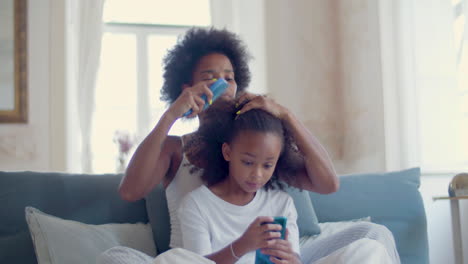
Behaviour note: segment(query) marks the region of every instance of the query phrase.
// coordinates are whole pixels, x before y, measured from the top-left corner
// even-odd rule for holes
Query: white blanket
[[[321,234],[313,237],[303,237],[300,242],[301,250],[301,257],[304,264],[326,264],[330,263],[337,264],[352,264],[356,263],[363,264],[371,263],[396,264],[400,263],[399,257],[395,247],[394,241],[390,231],[383,226],[372,224],[369,217],[352,221],[320,223]]]
[[[356,222],[346,222],[326,223],[320,224],[322,232],[319,236],[307,238],[301,241],[301,254],[303,258],[304,264],[372,264],[376,263],[383,264],[392,264],[399,263],[398,257],[392,256],[384,245],[374,239],[364,237],[354,241],[337,249],[324,257],[310,261],[306,261],[311,256],[306,256],[311,252],[310,248],[318,248],[314,244],[314,240],[323,239],[329,237],[333,234],[347,230],[361,221]],[[125,247],[115,247],[103,253],[98,259],[97,264],[167,264],[174,263],[183,264],[187,263],[202,264],[214,264],[214,262],[204,257],[180,248],[173,249],[166,252],[153,258],[141,252]],[[326,242],[324,248],[335,245],[333,241],[340,242],[335,240],[331,240]],[[344,238],[338,237],[339,241]],[[397,254],[395,250],[392,254]]]
[[[385,248],[382,244],[376,241],[371,239],[364,238],[356,241],[336,251],[331,254],[316,261],[314,264],[333,264],[350,263],[369,264],[373,264],[377,263],[382,264],[393,264],[392,261]]]

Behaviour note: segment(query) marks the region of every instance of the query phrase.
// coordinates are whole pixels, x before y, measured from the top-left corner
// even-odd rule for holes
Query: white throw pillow
[[[145,253],[151,256],[156,256],[156,248],[153,239],[151,227],[149,224],[138,223],[134,224],[114,224],[90,225],[71,220],[67,220],[46,214],[35,208],[31,207],[26,207],[26,218],[34,245],[37,258],[39,264],[72,264],[95,263],[97,256],[107,249],[116,246],[124,246],[132,248]]]

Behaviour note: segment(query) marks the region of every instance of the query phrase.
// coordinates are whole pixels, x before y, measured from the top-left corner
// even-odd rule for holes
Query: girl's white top
[[[190,250],[201,255],[206,255],[217,251],[227,246],[241,236],[252,222],[259,216],[286,216],[289,235],[288,239],[292,245],[292,249],[298,254],[300,253],[299,246],[299,237],[298,228],[296,223],[297,217],[297,212],[292,199],[286,192],[278,190],[271,190],[267,191],[263,189],[258,190],[253,200],[244,206],[235,205],[225,201],[210,191],[206,186],[202,185],[187,195],[181,203],[178,211],[183,241],[183,248]],[[255,262],[255,250],[244,255],[237,263],[248,263],[250,264]]]

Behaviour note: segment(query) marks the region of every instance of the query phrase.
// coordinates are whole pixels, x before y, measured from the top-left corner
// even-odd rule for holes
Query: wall
[[[29,0],[28,5],[28,97],[29,104],[27,124],[0,124],[0,166],[2,170],[66,171],[65,161],[66,157],[65,110],[66,79],[65,28],[65,7],[68,0],[51,0],[35,1]]]
[[[378,2],[369,0],[361,1],[266,1],[266,15],[268,86],[270,93],[280,102],[296,113],[305,124],[327,148],[340,174],[385,170],[385,140],[383,118],[383,97],[381,79],[380,47],[379,43]]]
[[[343,133],[344,141],[342,146],[342,155],[337,163],[338,171],[345,173],[385,171],[385,149],[384,118],[381,58],[379,12],[379,2],[372,0],[360,0],[358,1],[336,1],[337,8],[338,28],[339,58],[340,64],[339,85],[340,94],[344,106],[343,111],[339,116],[343,124]]]
[[[334,161],[342,160],[343,156],[344,130],[344,124],[342,116],[344,109],[343,98],[340,94],[339,70],[338,41],[337,28],[335,7],[332,1],[266,1],[265,10],[266,18],[267,80],[269,92],[278,102],[286,106],[295,113],[326,147]]]
[[[50,12],[48,0],[42,1],[29,1],[28,6],[28,98],[29,102],[28,117],[29,120],[27,124],[0,124],[0,166],[1,170],[48,170],[50,165],[50,152],[49,129],[50,125],[49,112],[49,92],[50,76],[49,39],[50,33],[49,22]]]

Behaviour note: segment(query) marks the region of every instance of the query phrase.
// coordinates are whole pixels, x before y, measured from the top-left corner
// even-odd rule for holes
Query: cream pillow
[[[107,249],[116,246],[124,246],[132,248],[145,253],[151,256],[156,256],[156,248],[153,239],[151,227],[149,224],[138,223],[134,224],[114,224],[92,225],[85,224],[75,221],[62,219],[57,217],[46,214],[35,208],[31,207],[26,207],[26,219],[32,238],[37,258],[39,264],[72,264],[95,263],[97,256]]]

